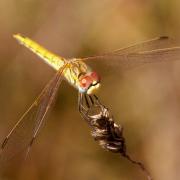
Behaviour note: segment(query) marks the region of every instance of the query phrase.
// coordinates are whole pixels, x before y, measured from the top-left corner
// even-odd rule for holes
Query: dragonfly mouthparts
[[[88,95],[95,94],[100,87],[101,86],[99,82],[95,82],[97,83],[93,84],[88,88],[87,93]]]

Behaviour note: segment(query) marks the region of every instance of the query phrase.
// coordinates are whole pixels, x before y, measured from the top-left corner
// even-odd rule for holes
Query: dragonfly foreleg
[[[87,110],[83,102],[83,97],[82,93],[79,93],[78,96],[78,109],[80,113],[83,117],[84,119],[86,116],[86,114]]]

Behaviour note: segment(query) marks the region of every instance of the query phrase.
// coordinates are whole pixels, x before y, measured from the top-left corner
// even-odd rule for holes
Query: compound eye
[[[85,77],[83,77],[80,82],[82,87],[84,88],[88,88],[91,83],[91,78],[87,76]]]
[[[86,86],[87,82],[86,78],[84,78],[81,80],[81,84],[84,86]]]
[[[91,75],[91,76],[95,78],[96,76],[97,78],[97,73],[96,72],[92,72]]]
[[[100,81],[100,77],[99,76],[96,72],[93,72],[89,75],[93,78],[92,79],[98,82]]]

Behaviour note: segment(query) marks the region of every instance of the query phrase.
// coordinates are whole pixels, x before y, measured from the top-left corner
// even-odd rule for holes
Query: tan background
[[[15,33],[21,33],[34,39],[52,51],[66,57],[86,56],[115,49],[150,38],[165,35],[169,35],[179,39],[180,27],[180,1],[176,0],[93,0],[89,1],[77,0],[0,0],[0,7],[0,131],[0,140],[4,137],[21,115],[28,107],[53,75],[54,71],[30,52],[18,44],[11,36]],[[136,159],[141,160],[151,172],[155,180],[177,180],[180,176],[180,158],[179,154],[180,146],[180,92],[180,61],[164,64],[159,63],[135,69],[124,74],[120,73],[115,74],[113,69],[105,70],[103,65],[94,63],[94,68],[102,75],[102,88],[99,93],[102,102],[110,108],[117,122],[123,125],[129,153]],[[145,179],[143,173],[126,160],[115,154],[103,151],[94,141],[90,135],[90,129],[80,116],[77,109],[77,91],[63,81],[59,91],[55,106],[48,117],[47,122],[31,151],[31,160],[27,166],[15,175],[9,175],[9,179],[28,180],[70,180],[74,179],[81,180],[141,180]]]

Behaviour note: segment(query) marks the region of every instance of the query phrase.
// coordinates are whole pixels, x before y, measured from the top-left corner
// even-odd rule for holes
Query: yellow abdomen
[[[54,68],[56,70],[60,70],[58,69],[64,65],[66,60],[65,59],[54,54],[49,51],[32,40],[19,34],[15,34],[17,35],[12,36],[16,39],[23,45],[36,54],[40,57],[48,64]]]

